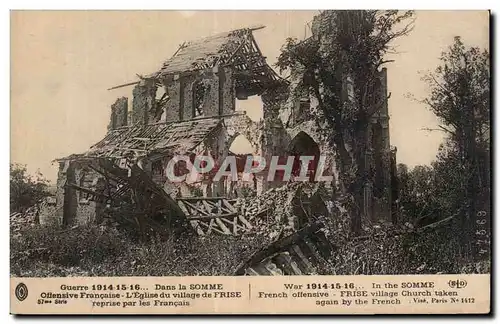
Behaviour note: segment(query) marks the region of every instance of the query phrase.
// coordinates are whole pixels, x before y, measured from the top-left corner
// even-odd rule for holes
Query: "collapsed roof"
[[[160,70],[146,77],[159,80],[171,75],[186,73],[218,67],[232,66],[234,73],[236,90],[242,89],[249,95],[261,94],[266,88],[281,84],[285,81],[271,68],[267,63],[253,36],[252,32],[264,28],[264,26],[257,26],[255,27],[244,28],[218,34],[197,40],[184,43],[172,57],[164,62]]]
[[[91,146],[89,150],[82,154],[69,156],[58,160],[74,159],[79,157],[138,158],[155,153],[170,152],[188,152],[196,147],[213,131],[223,122],[218,117],[213,118],[194,119],[186,121],[170,123],[161,123],[146,125],[136,125],[123,127],[109,131],[104,138],[97,143]]]
[[[169,76],[228,66],[232,69],[235,82],[236,93],[243,92],[246,96],[261,95],[266,89],[287,84],[267,63],[254,38],[252,32],[265,27],[261,25],[221,33],[208,37],[184,43],[171,58],[164,62],[160,70],[147,76],[139,76],[143,79],[153,79],[159,82],[167,80]],[[104,157],[115,158],[132,157],[136,158],[145,156],[152,152],[159,151],[191,150],[199,144],[222,121],[215,115],[213,118],[184,121],[183,122],[128,126],[112,130],[107,133],[104,139],[95,144],[86,152],[82,154],[76,154],[56,160],[66,160],[81,157]],[[138,81],[111,88],[109,90],[139,83]]]

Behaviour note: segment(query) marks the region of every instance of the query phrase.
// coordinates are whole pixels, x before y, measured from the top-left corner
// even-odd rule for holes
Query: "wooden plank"
[[[219,219],[221,218],[216,218],[215,221],[217,223],[224,233],[229,235],[233,233],[225,226],[225,224]]]
[[[237,211],[237,210],[234,206],[230,204],[230,202],[225,199],[222,200],[223,203],[226,207],[228,209],[232,212],[236,213]]]
[[[259,276],[259,273],[252,268],[248,268],[247,270],[246,268],[246,274],[248,275],[255,276]]]
[[[226,199],[226,197],[218,196],[215,197],[183,197],[178,199],[181,200],[198,201],[206,200],[211,201],[217,200]],[[208,118],[212,118],[214,117],[210,117]]]
[[[206,227],[210,230],[210,232],[212,231],[222,234],[226,235],[225,234],[225,233],[220,230],[216,228],[214,227],[216,226],[209,226],[211,225],[203,222],[200,222],[198,223]],[[208,235],[209,234],[209,231],[207,231],[206,230],[205,235]]]
[[[109,90],[107,91],[112,90],[128,86],[135,85],[140,83],[140,81],[136,81],[132,82],[116,86],[106,89]]]
[[[263,264],[258,264],[258,265],[251,267],[260,275],[264,275],[269,276],[274,274],[266,268]]]
[[[331,255],[334,249],[333,245],[331,243],[326,237],[324,232],[320,231],[314,234],[316,235],[309,236],[309,237],[314,245],[318,250],[323,258],[328,259]]]
[[[276,256],[276,261],[277,263],[281,263],[283,268],[284,268],[285,272],[289,272],[290,275],[302,275],[302,273],[300,269],[295,262],[296,261],[293,261],[288,252],[283,252]]]
[[[202,221],[197,222],[202,226],[206,227],[207,228],[205,232],[206,235],[209,235],[211,232],[211,228],[210,224]]]
[[[233,219],[233,234],[236,235],[238,234],[238,219],[239,218],[235,217]]]
[[[203,220],[216,219],[218,218],[233,217],[238,215],[234,213],[231,214],[213,215],[215,214],[204,216],[188,216],[188,219],[191,220]]]
[[[308,273],[309,275],[310,269],[307,265],[299,256],[294,250],[291,246],[287,252],[290,256],[291,260],[293,260],[299,269],[301,273],[307,275]]]
[[[116,176],[112,173],[107,171],[106,168],[102,167],[102,169],[95,166],[91,164],[87,164],[89,168],[99,173],[105,177],[108,181],[111,180],[119,184],[127,184],[127,182],[123,179],[117,176]]]
[[[104,199],[106,201],[112,198],[107,195],[90,190],[71,183],[64,186],[69,187],[87,194],[91,195],[96,198]]]
[[[218,212],[218,210],[217,201],[203,200],[204,201],[199,201],[210,214],[217,214]]]
[[[187,215],[189,219],[190,214],[192,216],[194,216],[194,215],[191,210],[188,209],[193,209],[202,214],[207,216],[211,216],[211,214],[202,209],[199,208],[199,207],[185,201],[183,202],[187,208],[188,213],[187,211],[186,215]]]
[[[215,204],[217,208],[217,214],[220,215],[222,214],[222,200],[217,200]]]
[[[234,216],[236,217],[233,217],[233,220],[231,220],[225,217],[221,217],[220,219],[226,223],[231,226],[231,227],[236,225],[236,227],[245,231],[247,230],[247,227],[243,226],[238,223],[238,217]]]
[[[201,228],[201,227],[198,223],[198,221],[190,221],[191,226],[195,229],[198,235],[203,236],[205,234]]]
[[[306,237],[305,236],[299,244],[300,247],[301,245],[301,249],[308,258],[308,259],[313,258],[317,261],[321,261],[322,258],[320,254],[318,253],[316,248],[310,240]]]
[[[214,206],[211,206],[206,200],[202,200],[201,202],[205,207],[208,213],[213,214],[212,209],[213,211]]]
[[[220,208],[220,209],[222,213],[227,213],[234,214],[238,213],[238,211],[234,211],[225,207],[226,206],[223,206],[222,202]]]
[[[245,218],[244,216],[240,215],[238,217],[240,221],[244,224],[245,224],[248,229],[252,229],[253,227]]]
[[[214,219],[211,219],[208,225],[209,225],[208,228],[207,234],[210,234],[211,232],[214,228],[215,223]]]
[[[307,273],[311,273],[313,269],[313,265],[311,263],[304,254],[298,245],[293,245],[292,248],[293,252],[298,256],[300,260],[306,267],[306,269],[305,269]]]
[[[276,264],[271,261],[265,265],[266,269],[272,273],[272,275],[276,276],[283,275],[283,271],[279,268],[278,268]]]
[[[234,215],[233,219],[229,219],[232,217],[220,217],[220,219],[229,225],[231,225],[231,227],[234,223],[234,218],[238,218],[235,216]]]
[[[128,192],[131,188],[127,185],[125,185],[121,187],[116,191],[112,194],[111,193],[111,198],[114,199],[118,198],[122,196]]]

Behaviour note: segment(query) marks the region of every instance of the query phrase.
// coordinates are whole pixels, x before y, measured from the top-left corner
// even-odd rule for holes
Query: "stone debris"
[[[12,212],[10,215],[10,228],[11,234],[14,238],[21,235],[22,231],[28,228],[36,226],[38,220],[39,206],[33,206],[22,212]]]

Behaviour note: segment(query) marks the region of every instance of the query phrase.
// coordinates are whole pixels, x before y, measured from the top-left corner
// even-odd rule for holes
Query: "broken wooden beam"
[[[228,214],[215,215],[197,216],[189,216],[187,217],[189,221],[196,220],[207,220],[224,218],[229,217],[235,217],[239,215],[236,213],[230,213]]]
[[[92,195],[99,198],[104,199],[104,201],[110,200],[111,197],[105,194],[101,193],[85,188],[82,187],[72,183],[68,183],[70,184],[66,184],[65,187],[72,188],[76,190],[81,191],[88,194]]]
[[[309,224],[300,230],[284,238],[279,240],[272,243],[268,246],[258,251],[251,256],[248,260],[244,262],[239,266],[235,272],[235,275],[243,275],[246,269],[253,266],[268,257],[272,256],[277,253],[282,252],[290,248],[299,241],[304,237],[312,234],[318,231],[322,226],[318,223],[312,223],[314,224]]]
[[[135,85],[140,83],[140,81],[136,81],[132,82],[116,86],[106,89],[109,90],[107,91],[112,90],[128,86]]]

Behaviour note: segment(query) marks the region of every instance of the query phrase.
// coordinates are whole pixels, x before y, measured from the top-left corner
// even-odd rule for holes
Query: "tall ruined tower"
[[[362,123],[364,128],[358,132],[346,128],[344,137],[348,139],[351,134],[362,134],[363,139],[355,139],[363,142],[361,152],[364,162],[362,166],[365,174],[360,193],[362,202],[361,211],[365,220],[370,221],[380,220],[387,221],[391,220],[392,189],[392,171],[396,152],[391,151],[390,141],[387,82],[387,71],[385,67],[375,72],[375,76],[370,78],[367,92],[369,96],[368,105],[377,108],[366,123]],[[349,55],[349,50],[341,47],[349,45],[349,39],[361,31],[359,26],[366,22],[365,11],[328,11],[316,16],[312,23],[312,36],[296,46],[309,46],[310,42],[316,42],[327,53],[333,48],[337,48],[340,54],[343,50],[345,55]],[[320,118],[318,127],[318,104],[313,96],[307,90],[303,96],[290,98],[287,103],[282,109],[282,120],[289,133],[293,136],[300,130],[304,131],[312,138],[319,138],[316,142],[320,148],[321,154],[328,152],[332,154],[335,150],[329,142],[328,135],[324,135],[326,129],[332,129],[330,125]],[[355,95],[360,93],[353,72],[356,62],[352,62],[352,58],[347,59],[339,54],[332,58],[337,80],[339,80],[338,95],[340,105],[349,104],[360,105]],[[291,73],[290,93],[297,93],[297,87],[300,87],[300,81],[303,74],[301,66],[295,66]],[[316,131],[312,128],[317,128],[324,137],[314,137]],[[345,45],[340,46],[340,42]]]

